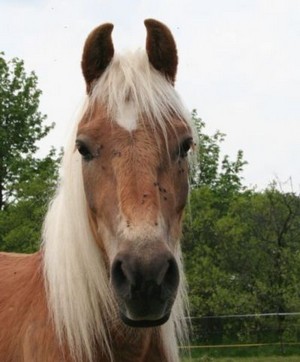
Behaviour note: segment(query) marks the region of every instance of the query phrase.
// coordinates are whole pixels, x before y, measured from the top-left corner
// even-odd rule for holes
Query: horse
[[[83,50],[81,66],[86,88],[86,101],[63,156],[60,181],[44,221],[40,251],[29,255],[0,253],[0,361],[5,362],[59,362],[92,362],[174,362],[179,361],[179,345],[187,335],[186,289],[180,243],[182,219],[188,193],[188,155],[193,148],[193,129],[190,115],[174,87],[178,62],[176,43],[169,28],[158,20],[148,19],[144,21],[146,29],[146,49],[115,54],[112,38],[113,24],[103,24],[94,29],[87,38]]]

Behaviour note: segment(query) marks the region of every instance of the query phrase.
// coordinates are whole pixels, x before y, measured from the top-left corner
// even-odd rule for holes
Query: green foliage
[[[20,181],[20,172],[27,157],[31,157],[37,150],[37,142],[47,135],[50,130],[53,126],[43,126],[46,116],[41,114],[38,109],[41,92],[37,87],[37,77],[34,73],[26,74],[23,61],[16,58],[6,62],[3,53],[0,53],[0,210],[8,203],[15,185]]]
[[[225,155],[221,160],[221,144],[225,138],[225,134],[219,131],[217,131],[211,136],[204,133],[205,124],[198,116],[196,110],[193,110],[192,117],[197,133],[198,139],[198,148],[197,163],[192,167],[191,174],[191,187],[197,187],[208,186],[208,187],[225,195],[241,190],[243,188],[242,183],[242,178],[241,174],[247,162],[243,160],[243,152],[239,150],[236,158],[234,161],[230,161],[228,155]]]
[[[193,115],[199,135],[199,153],[198,162],[192,166],[192,174],[190,202],[183,227],[183,247],[187,276],[189,284],[191,312],[193,316],[217,316],[230,314],[273,313],[296,312],[300,310],[300,249],[300,197],[293,192],[287,193],[281,191],[279,183],[274,183],[267,189],[261,192],[247,189],[243,186],[241,174],[246,163],[243,159],[243,153],[239,151],[235,160],[231,161],[227,155],[221,159],[220,146],[225,136],[218,131],[211,137],[204,133],[204,125],[194,111]],[[228,322],[225,326],[193,320],[195,336],[203,342],[209,339],[209,334],[214,335],[213,340],[219,342],[232,338],[234,329],[239,341],[246,341],[252,330],[264,330],[268,321],[251,323],[244,321],[239,328]],[[285,317],[278,314],[276,332],[278,340],[295,338],[295,332],[292,337],[285,322]],[[215,333],[219,330],[219,336]]]
[[[44,215],[57,178],[58,162],[59,158],[53,149],[45,158],[39,159],[34,156],[37,149],[37,142],[47,135],[53,125],[44,127],[45,116],[40,113],[38,109],[41,92],[37,87],[37,78],[34,73],[26,74],[23,61],[15,58],[10,61],[4,60],[4,54],[0,52],[0,249],[7,251],[30,252],[37,250],[39,244],[42,221]]]
[[[216,316],[232,314],[278,313],[276,327],[268,320],[245,323],[238,328],[226,323],[226,331],[224,326],[205,325],[205,334],[203,334],[203,323],[194,321],[195,333],[204,342],[210,332],[216,342],[215,328],[222,329],[222,342],[228,338],[234,339],[233,335],[240,331],[236,341],[249,341],[251,331],[261,331],[272,328],[277,340],[297,341],[297,332],[291,330],[282,313],[298,312],[300,308],[300,254],[299,250],[300,240],[300,197],[292,193],[283,193],[272,187],[262,192],[246,191],[237,193],[226,203],[226,207],[220,208],[219,195],[206,186],[192,190],[190,206],[190,213],[185,220],[183,245],[187,275],[190,287],[190,302],[193,316]]]
[[[19,182],[14,189],[14,201],[8,204],[0,213],[0,246],[1,250],[6,251],[25,252],[27,253],[35,251],[39,248],[41,233],[42,222],[46,212],[48,203],[55,190],[56,181],[58,176],[58,167],[59,159],[53,149],[45,159],[28,158],[23,162]]]

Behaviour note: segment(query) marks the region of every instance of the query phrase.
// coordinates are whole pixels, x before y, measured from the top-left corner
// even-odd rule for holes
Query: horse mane
[[[109,273],[105,264],[105,257],[95,241],[90,227],[84,190],[81,166],[81,157],[74,147],[78,123],[81,116],[76,125],[68,145],[65,150],[61,168],[61,179],[55,196],[51,203],[45,220],[43,233],[44,271],[49,308],[59,341],[67,344],[75,360],[93,360],[95,348],[100,346],[113,362],[113,353],[111,345],[110,325],[118,319],[115,303],[109,283]],[[189,115],[172,85],[150,65],[146,53],[139,51],[120,56],[116,55],[107,69],[94,86],[91,96],[87,99],[81,115],[85,114],[93,107],[98,104],[106,106],[107,113],[113,120],[117,119],[119,110],[130,100],[137,115],[143,115],[144,122],[149,121],[154,130],[158,127],[165,132],[167,122],[171,123],[174,114],[189,123]],[[179,242],[175,254],[181,275],[181,280],[178,293],[169,321],[160,328],[161,339],[169,361],[179,361],[177,341],[185,341],[187,329],[185,315],[187,298]]]
[[[172,84],[158,71],[149,62],[147,53],[141,49],[134,52],[127,52],[124,54],[116,54],[106,70],[98,80],[94,86],[90,100],[90,105],[97,104],[101,104],[106,107],[107,114],[122,126],[130,130],[132,125],[121,119],[119,117],[123,110],[127,110],[128,103],[133,113],[142,121],[150,124],[153,130],[160,129],[166,136],[166,125],[172,126],[172,118],[177,117],[189,125],[190,115]]]

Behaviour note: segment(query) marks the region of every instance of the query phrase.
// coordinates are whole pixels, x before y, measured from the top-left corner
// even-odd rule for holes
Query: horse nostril
[[[167,285],[171,285],[173,286],[178,284],[179,280],[179,272],[177,263],[175,259],[174,258],[170,258],[168,262],[168,269],[167,269],[164,277],[164,281]]]
[[[130,282],[127,277],[123,269],[123,262],[120,260],[115,260],[112,266],[112,267],[111,273],[112,283],[115,289],[120,291],[124,297],[129,294],[130,294]]]
[[[118,260],[117,259],[112,267],[112,279],[114,283],[114,284],[119,285],[123,283],[124,279],[126,279],[125,275],[122,270],[122,262]]]

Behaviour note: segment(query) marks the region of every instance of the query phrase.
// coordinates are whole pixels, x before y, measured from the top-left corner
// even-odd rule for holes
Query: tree
[[[42,159],[32,158],[27,158],[23,165],[22,174],[17,185],[15,187],[14,194],[15,201],[8,204],[4,210],[0,211],[0,249],[4,251],[15,252],[24,252],[28,253],[36,251],[39,248],[42,225],[49,201],[54,192],[58,175],[58,167],[59,159],[56,155],[55,151],[51,150],[48,156]]]
[[[45,158],[36,158],[35,153],[38,149],[37,142],[47,135],[54,125],[47,126],[43,124],[46,118],[39,110],[39,101],[41,92],[37,87],[37,77],[34,72],[26,74],[23,61],[16,58],[9,61],[4,60],[4,54],[0,52],[0,249],[5,251],[30,252],[37,250],[39,244],[42,221],[58,175],[58,164],[60,156],[58,156],[53,148]]]
[[[193,164],[191,170],[191,184],[192,188],[198,188],[203,186],[207,186],[211,189],[224,195],[230,195],[243,189],[242,181],[243,182],[242,174],[244,166],[248,163],[243,158],[243,151],[239,149],[235,161],[230,161],[228,154],[221,158],[221,144],[224,140],[226,135],[218,130],[211,136],[204,133],[205,123],[202,119],[198,117],[196,110],[192,110],[192,118],[197,133],[198,141],[198,153],[196,159],[196,163]]]
[[[46,118],[38,109],[41,92],[37,87],[37,77],[34,72],[26,74],[23,61],[16,58],[6,62],[3,53],[0,53],[0,211],[11,201],[14,196],[15,186],[20,180],[23,163],[35,153],[37,149],[37,142],[47,135],[53,125],[48,126],[42,125]]]
[[[248,301],[246,297],[232,292],[236,282],[230,271],[222,268],[222,252],[220,252],[220,242],[222,238],[218,231],[219,223],[227,214],[232,201],[244,190],[241,174],[246,163],[243,159],[243,152],[239,151],[235,160],[231,161],[228,155],[221,157],[221,144],[226,137],[222,132],[218,131],[211,136],[204,133],[205,123],[197,116],[197,112],[193,110],[192,117],[195,124],[198,137],[198,156],[191,169],[191,189],[190,202],[183,227],[183,247],[187,276],[189,284],[191,312],[193,316],[205,315],[210,316],[223,314],[224,310],[233,314],[238,303],[244,303]],[[193,322],[194,330],[199,332],[202,336],[210,330],[215,332],[215,325],[206,325],[204,329],[202,325],[198,329],[196,321]]]
[[[243,187],[241,174],[246,163],[243,159],[243,153],[239,151],[235,160],[231,161],[227,155],[222,158],[220,146],[226,136],[219,131],[211,136],[204,133],[205,123],[193,111],[193,116],[199,136],[199,154],[197,162],[192,166],[190,201],[183,227],[183,247],[187,277],[189,283],[191,312],[192,316],[207,316],[207,319],[193,319],[195,336],[203,341],[207,340],[220,342],[231,339],[234,334],[241,340],[245,340],[255,333],[255,338],[266,338],[266,334],[260,331],[272,327],[278,339],[283,340],[290,332],[286,325],[282,313],[299,311],[300,305],[299,282],[300,268],[299,264],[300,226],[300,197],[292,192],[287,193],[282,191],[277,183],[272,184],[268,189],[260,192]],[[254,313],[279,313],[277,320],[277,328],[271,321],[253,320],[228,321],[221,323],[222,319],[213,319],[214,316],[230,314],[250,314]]]

